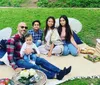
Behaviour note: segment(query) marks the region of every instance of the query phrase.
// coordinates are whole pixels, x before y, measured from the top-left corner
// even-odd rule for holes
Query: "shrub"
[[[20,4],[24,2],[26,0],[0,0],[0,6],[11,6],[16,7],[20,7]]]
[[[99,0],[56,0],[55,2],[51,1],[49,3],[49,0],[39,0],[37,4],[39,7],[96,7],[100,8],[100,4],[99,6],[100,2]]]

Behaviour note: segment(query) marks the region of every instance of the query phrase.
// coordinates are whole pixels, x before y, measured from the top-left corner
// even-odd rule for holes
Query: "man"
[[[52,78],[56,78],[60,80],[71,71],[71,66],[67,68],[66,67],[62,70],[48,62],[48,61],[42,58],[38,57],[36,59],[36,64],[39,66],[37,67],[31,63],[24,60],[20,55],[20,50],[22,46],[22,45],[24,42],[24,34],[26,33],[26,29],[28,28],[26,24],[27,23],[21,22],[18,24],[17,30],[18,30],[17,34],[16,34],[11,38],[7,40],[7,47],[8,59],[10,63],[10,64],[15,71],[20,71],[25,68],[25,69],[29,69],[31,68],[40,70],[44,72],[47,76],[47,78],[52,79]],[[31,53],[32,51],[32,49],[26,49],[25,52],[27,54]]]
[[[39,20],[36,20],[32,22],[32,27],[34,27],[30,30],[28,32],[32,35],[33,39],[33,43],[35,43],[37,47],[41,45],[42,43],[43,32],[44,31],[40,30],[40,26],[41,24]]]
[[[21,59],[20,54],[19,52],[23,43],[24,43],[23,38],[23,37],[26,32],[27,27],[26,23],[22,22],[21,21],[18,25],[17,30],[18,30],[17,34],[15,34],[12,38],[8,39],[7,43],[7,47],[8,59],[10,63],[10,64],[13,68],[14,69],[16,70],[14,71],[21,71],[22,69],[21,67],[20,69],[16,63],[18,62],[16,61]]]

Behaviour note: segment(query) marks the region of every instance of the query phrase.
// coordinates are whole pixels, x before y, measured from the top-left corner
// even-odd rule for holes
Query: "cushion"
[[[77,44],[82,44],[83,43],[76,33],[73,31],[73,35],[74,39]]]

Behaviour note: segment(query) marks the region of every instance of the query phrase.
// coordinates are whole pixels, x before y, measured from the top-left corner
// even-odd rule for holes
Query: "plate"
[[[47,80],[47,76],[41,71],[40,70],[36,70],[36,72],[39,76],[40,78],[38,82],[34,83],[33,84],[34,85],[45,85]],[[12,77],[12,79],[16,85],[25,85],[23,84],[18,81],[18,77],[20,73],[21,72],[17,73]],[[32,84],[31,84],[31,85],[32,85]]]
[[[0,85],[15,85],[13,80],[12,80],[8,78],[2,78],[4,79],[0,79]]]

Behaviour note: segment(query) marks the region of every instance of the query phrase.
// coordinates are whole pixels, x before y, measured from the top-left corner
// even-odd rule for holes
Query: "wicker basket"
[[[33,85],[45,85],[47,80],[47,78],[45,74],[41,71],[40,70],[36,70],[36,71],[39,76],[40,77],[41,77],[39,81],[37,83],[33,83]],[[19,73],[18,73],[12,77],[12,79],[16,85],[25,85],[21,83],[17,80],[19,79],[15,79],[19,76]]]
[[[100,39],[97,39],[96,50],[100,55]]]

